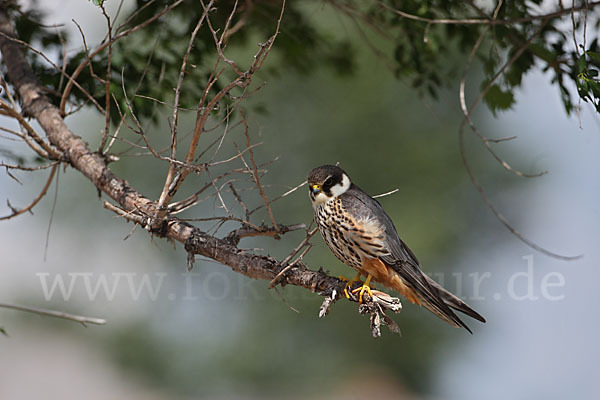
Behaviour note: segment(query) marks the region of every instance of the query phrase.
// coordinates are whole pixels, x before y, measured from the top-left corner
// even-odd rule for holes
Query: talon
[[[358,273],[356,273],[358,274],[351,279],[346,278],[342,276],[339,276],[339,279],[342,280],[347,281],[344,288],[344,293],[347,299],[350,299],[349,288],[351,288],[354,282],[362,282],[360,278],[362,274]]]
[[[352,290],[352,293],[360,292],[359,295],[359,304],[362,304],[363,300],[363,296],[365,291],[366,291],[372,299],[374,297],[372,291],[371,292],[370,281],[372,276],[369,274],[366,280],[361,287],[360,287],[356,289]]]

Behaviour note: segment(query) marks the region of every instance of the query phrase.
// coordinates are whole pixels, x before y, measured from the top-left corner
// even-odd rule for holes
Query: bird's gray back
[[[398,234],[394,224],[379,202],[354,184],[345,193],[341,195],[341,200],[344,208],[350,213],[358,218],[375,221],[384,227],[386,236],[386,242],[390,254],[383,259],[392,265],[398,262],[404,262],[418,268],[419,263],[415,255],[401,239]]]

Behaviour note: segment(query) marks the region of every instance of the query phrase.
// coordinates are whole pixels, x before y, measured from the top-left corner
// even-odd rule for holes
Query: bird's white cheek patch
[[[332,197],[336,197],[341,195],[344,193],[350,188],[351,182],[347,175],[343,174],[342,180],[341,184],[339,183],[335,185],[331,188]]]

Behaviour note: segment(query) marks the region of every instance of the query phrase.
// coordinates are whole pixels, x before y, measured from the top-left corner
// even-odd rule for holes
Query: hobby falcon
[[[359,298],[361,302],[365,291],[370,292],[370,281],[373,280],[397,291],[411,302],[423,306],[454,327],[462,327],[472,333],[465,323],[457,316],[453,309],[485,323],[483,317],[458,298],[421,271],[417,257],[400,238],[392,221],[378,201],[356,186],[342,169],[336,166],[326,165],[314,169],[308,175],[309,194],[315,213],[315,218],[322,236],[328,246],[338,259],[356,270],[358,274],[346,284],[345,294],[349,297],[348,288],[363,275],[367,277],[362,286],[354,291],[360,291]]]

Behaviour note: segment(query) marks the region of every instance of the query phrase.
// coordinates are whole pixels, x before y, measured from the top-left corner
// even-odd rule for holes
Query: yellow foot
[[[347,281],[346,285],[345,286],[344,291],[346,298],[350,299],[349,290],[352,286],[354,282],[361,282],[362,284],[361,278],[360,280],[361,275],[360,273],[356,273],[358,274],[351,279],[350,279],[340,276],[339,279],[342,280]]]
[[[362,304],[363,300],[363,296],[365,291],[369,294],[369,296],[373,297],[373,293],[372,293],[370,285],[369,286],[370,282],[372,276],[369,274],[366,280],[361,287],[358,288],[353,290],[352,293],[360,292],[359,295],[359,304]]]

